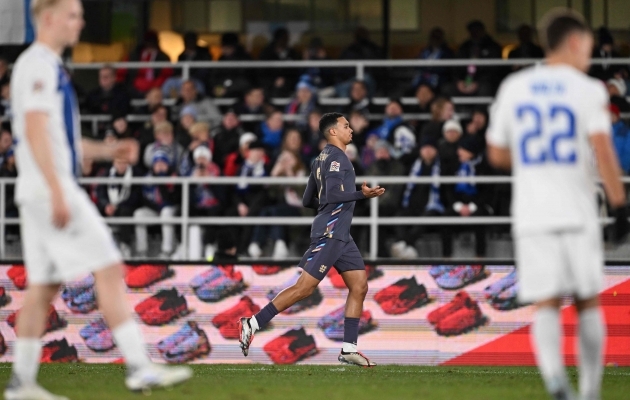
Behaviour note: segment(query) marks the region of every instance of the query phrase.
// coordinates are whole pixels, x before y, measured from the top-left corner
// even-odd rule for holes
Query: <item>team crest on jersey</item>
[[[320,273],[324,273],[325,272],[327,267],[325,265],[321,265],[319,269]]]
[[[340,170],[340,163],[335,161],[333,161],[331,162],[330,171],[335,172],[339,172]]]

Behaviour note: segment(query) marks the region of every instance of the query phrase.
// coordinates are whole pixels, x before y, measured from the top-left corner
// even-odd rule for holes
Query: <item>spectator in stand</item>
[[[294,217],[301,216],[303,187],[295,186],[272,186],[269,190],[269,198],[271,205],[263,208],[260,212],[260,217]],[[248,247],[248,254],[255,259],[262,255],[262,248],[269,239],[274,245],[272,258],[278,260],[286,259],[289,254],[287,243],[288,239],[285,226],[279,225],[270,226],[262,225],[257,225],[254,229],[251,242]],[[271,172],[271,177],[302,177],[306,175],[306,169],[302,163],[298,153],[284,149],[279,156]]]
[[[370,40],[369,35],[369,31],[364,27],[358,27],[354,33],[354,41],[348,47],[344,49],[340,57],[341,60],[365,60],[380,59],[384,57],[383,51],[380,47]],[[336,95],[339,97],[348,97],[352,83],[356,80],[355,76],[356,72],[354,68],[340,68],[335,72],[339,82],[336,86]],[[370,92],[374,92],[376,85],[374,80],[370,74],[366,73],[364,77],[365,82],[370,90]]]
[[[306,159],[306,165],[310,166],[312,159],[316,157],[320,154],[319,146],[323,138],[319,130],[319,120],[321,119],[322,113],[319,109],[313,109],[308,116],[308,125],[305,129],[303,139],[304,137],[304,152]]]
[[[122,114],[127,115],[130,109],[130,98],[125,88],[121,85],[116,83],[116,73],[113,67],[109,66],[105,66],[99,70],[98,87],[88,94],[85,103],[84,112],[89,114],[120,115]]]
[[[411,164],[415,158],[412,154],[415,150],[417,143],[416,133],[403,119],[403,109],[402,104],[397,100],[391,99],[385,108],[385,117],[382,125],[373,131],[378,134],[380,139],[387,141],[393,145],[392,154],[396,159],[401,159],[404,165]]]
[[[443,202],[444,197],[443,188],[437,180],[442,176],[436,140],[429,136],[422,139],[419,148],[419,154],[412,167],[409,176],[414,177],[431,177],[435,178],[434,182],[430,185],[407,183],[404,189],[400,206],[396,216],[401,217],[417,217],[421,216],[434,217],[444,215],[445,209]],[[396,241],[390,248],[390,253],[393,258],[412,259],[418,257],[418,253],[414,246],[421,234],[428,231],[428,227],[420,225],[400,225],[395,228]],[[433,230],[439,230],[438,226]]]
[[[124,178],[126,182],[120,183],[114,183],[107,185],[99,185],[96,190],[97,201],[96,204],[101,214],[106,217],[132,217],[136,209],[140,206],[142,199],[142,191],[140,186],[134,185],[129,182],[133,176],[138,176],[131,165],[124,160],[115,160],[109,169],[108,176],[114,178]],[[125,259],[131,258],[132,252],[133,225],[120,225],[115,227],[115,237],[118,243],[119,248]]]
[[[287,129],[282,139],[281,151],[289,151],[297,156],[302,161],[303,144],[302,137],[302,133],[297,128],[293,127],[288,129]]]
[[[593,51],[592,58],[601,60],[606,59],[620,58],[621,56],[614,46],[614,40],[612,35],[608,29],[604,27],[600,27],[597,32],[598,38],[598,45]],[[627,72],[626,68],[620,65],[600,64],[592,64],[589,73],[592,76],[601,80],[606,81],[612,78],[622,77],[627,78]],[[621,94],[625,96],[625,92]]]
[[[135,90],[138,96],[141,97],[152,88],[161,88],[164,83],[174,72],[171,68],[142,68],[138,69],[130,69],[128,77],[129,81]],[[135,62],[169,62],[170,60],[166,54],[160,50],[158,36],[155,31],[150,31],[146,33],[142,44],[140,44],[130,56],[128,61]]]
[[[234,108],[237,113],[241,116],[249,115],[254,116],[265,114],[270,106],[265,101],[265,95],[262,88],[254,86],[248,89],[240,102],[236,104]],[[242,126],[247,131],[255,131],[258,125],[258,121],[243,121]]]
[[[285,109],[285,113],[289,115],[295,115],[303,117],[303,119],[295,121],[295,124],[298,128],[303,129],[309,124],[307,119],[311,111],[313,111],[316,107],[316,89],[309,81],[303,80],[296,85],[296,92],[294,97]]]
[[[11,115],[10,109],[11,104],[10,97],[10,82],[6,81],[0,85],[0,116],[5,116],[10,117]]]
[[[380,47],[370,40],[369,35],[369,31],[364,27],[358,27],[354,33],[354,41],[347,47],[342,52],[340,59],[345,60],[366,60],[379,59],[383,58],[383,51]]]
[[[138,109],[137,113],[145,115],[153,113],[156,109],[162,105],[164,98],[161,89],[157,88],[152,88],[147,92],[145,96],[146,104]]]
[[[405,167],[391,155],[394,151],[389,142],[381,139],[376,142],[374,147],[375,155],[375,160],[366,171],[366,175],[371,176],[405,176]],[[395,215],[399,207],[400,197],[402,193],[402,185],[388,185],[386,193],[382,195],[378,202],[379,206],[379,216],[384,217],[390,217]],[[380,226],[378,235],[382,238],[392,237],[393,232],[393,228],[388,226]],[[386,257],[388,254],[388,249],[385,240],[381,240],[379,246],[379,257]]]
[[[534,32],[531,26],[524,24],[518,28],[518,35],[519,45],[510,51],[508,55],[508,59],[540,59],[544,57],[544,53],[541,47],[537,45],[533,42],[533,36]],[[513,66],[513,71],[522,68],[519,66]]]
[[[134,218],[143,218],[159,216],[164,219],[172,218],[176,215],[177,209],[177,205],[181,203],[181,185],[165,184],[157,185],[149,184],[142,187],[142,194],[141,207],[135,210],[134,214]],[[170,158],[168,153],[160,150],[154,153],[151,162],[151,168],[147,176],[150,177],[160,177],[177,176],[173,168],[174,160]],[[161,253],[159,258],[169,260],[175,249],[175,236],[174,225],[165,223],[162,226],[162,236]],[[148,243],[147,228],[146,224],[140,223],[135,223],[136,248],[136,252],[139,258],[146,258],[148,251]]]
[[[462,137],[463,130],[460,123],[456,120],[451,119],[445,122],[443,126],[443,137],[439,142],[438,149],[441,166],[442,171],[444,175],[451,176],[455,174],[459,167],[459,161],[458,152],[459,142]],[[433,136],[427,136],[428,139]]]
[[[15,155],[14,150],[15,144],[10,130],[6,128],[2,128],[0,131],[0,177],[17,177],[17,172],[15,164]],[[14,185],[8,185],[12,187]]]
[[[452,96],[492,96],[501,78],[499,71],[501,69],[494,67],[479,67],[471,64],[466,67],[458,68],[455,77],[455,82],[446,89],[446,92]],[[470,35],[470,39],[463,43],[459,48],[455,58],[462,59],[500,59],[502,55],[502,50],[500,45],[486,33],[485,26],[481,21],[476,20],[469,23],[467,28]]]
[[[152,112],[149,121],[145,122],[144,127],[140,131],[138,139],[140,144],[140,154],[144,154],[145,151],[148,146],[155,141],[155,137],[154,130],[157,125],[163,122],[168,122],[169,118],[169,113],[168,109],[164,105],[160,105]],[[144,162],[139,164],[144,165]]]
[[[358,150],[361,151],[365,145],[367,134],[369,130],[369,122],[366,116],[362,113],[358,111],[354,111],[349,114],[349,120],[350,126],[353,131],[352,143],[356,145]]]
[[[170,163],[169,168],[173,171],[177,171],[182,159],[184,151],[183,147],[174,140],[173,126],[170,122],[165,121],[157,124],[154,128],[154,137],[155,141],[146,147],[143,157],[144,164],[147,168],[151,168],[154,164],[156,154],[161,153],[166,153]]]
[[[359,151],[356,145],[351,143],[346,146],[345,153],[352,165],[355,171],[355,176],[360,176],[364,175],[364,171],[359,158]]]
[[[408,107],[407,108],[407,112],[414,114],[430,114],[432,105],[436,97],[434,90],[428,84],[422,83],[417,88],[415,92],[415,97],[418,103]],[[420,119],[417,119],[410,122],[410,123],[414,128],[416,132],[422,132],[422,129],[426,122]]]
[[[250,78],[251,70],[239,68],[239,69],[230,68],[221,70],[217,69],[213,70],[214,95],[218,97],[234,97],[241,96],[244,91],[253,83]],[[221,55],[217,61],[248,61],[252,59],[250,55],[239,42],[238,34],[233,32],[225,32],[221,38]]]
[[[289,95],[297,79],[297,75],[295,71],[291,69],[283,69],[276,68],[260,70],[260,80],[271,95],[271,97],[285,97]],[[274,31],[272,40],[261,52],[259,58],[262,61],[292,61],[301,59],[300,54],[289,46],[289,33],[286,28],[280,27]]]
[[[183,52],[178,56],[178,62],[197,61],[203,62],[212,60],[208,47],[202,47],[198,45],[199,38],[197,32],[186,32],[183,38],[185,47]],[[206,93],[204,89],[208,78],[208,70],[203,68],[195,68],[190,70],[190,78],[200,85],[202,89],[199,90],[200,93]]]
[[[208,123],[202,122],[195,122],[188,130],[189,138],[189,142],[183,155],[179,173],[182,176],[187,176],[191,174],[195,164],[195,159],[193,154],[196,149],[200,147],[207,147],[212,152],[214,146],[214,142],[210,135],[210,127]]]
[[[0,86],[5,84],[9,82],[10,80],[10,74],[9,63],[7,59],[2,56],[0,56]]]
[[[259,216],[260,212],[268,203],[267,187],[260,185],[251,185],[245,182],[237,184],[234,193],[234,197],[230,203],[236,206],[229,211],[227,215],[237,215],[241,217]],[[244,178],[255,177],[263,177],[269,175],[267,160],[263,143],[259,141],[255,141],[250,143],[243,163],[236,175]],[[242,239],[239,247],[243,252],[248,248],[252,233],[252,226],[243,226],[240,235],[236,235]]]
[[[365,146],[361,150],[361,163],[364,169],[368,169],[374,162],[376,158],[375,157],[375,149],[376,143],[380,140],[378,134],[371,132],[367,134]]]
[[[422,129],[420,132],[420,137],[423,138],[429,136],[439,140],[442,136],[444,122],[455,118],[455,109],[452,101],[444,97],[438,97],[431,105],[431,120],[423,124]]]
[[[238,150],[239,146],[239,140],[243,132],[238,115],[234,109],[229,109],[225,114],[214,136],[214,155],[213,159],[220,165],[226,164],[225,163],[227,155]]]
[[[205,97],[198,93],[193,81],[188,80],[182,83],[180,94],[180,98],[178,99],[177,104],[174,108],[174,112],[180,112],[185,106],[192,106],[196,109],[197,119],[204,122],[209,122],[213,124],[219,124],[222,118],[221,112],[209,97]]]
[[[107,141],[114,141],[122,139],[132,138],[136,138],[136,136],[129,126],[126,115],[122,114],[114,114],[112,117],[112,121],[109,126],[106,130],[103,138]]]
[[[236,240],[232,232],[228,230],[224,230],[218,238],[217,244],[216,253],[206,255],[206,260],[213,263],[215,265],[234,265],[238,263]]]
[[[227,155],[223,168],[223,172],[225,176],[236,176],[241,168],[247,157],[249,146],[252,142],[257,141],[257,136],[253,133],[249,132],[245,132],[240,136],[239,143],[239,149]]]
[[[630,105],[627,101],[625,97],[626,91],[626,85],[623,79],[619,78],[611,78],[606,83],[607,87],[610,98],[610,103],[616,105],[622,113],[630,112]]]
[[[311,67],[304,72],[303,77],[308,77],[309,81],[312,82],[315,87],[321,88],[329,86],[334,83],[334,76],[332,68],[327,68]],[[303,52],[303,60],[307,60],[324,61],[329,59],[325,50],[322,39],[319,37],[313,37]]]
[[[193,217],[214,217],[223,215],[225,204],[225,187],[221,185],[214,185],[207,183],[195,184],[190,186],[190,215]],[[219,236],[219,232],[218,227],[210,227],[204,228],[200,225],[194,224],[189,225],[189,248],[188,255],[191,260],[201,260],[205,243],[205,254],[214,254],[216,248],[214,244],[217,240]],[[196,177],[217,177],[221,175],[219,166],[212,161],[212,153],[210,149],[204,145],[200,145],[193,151],[192,156],[194,163],[194,167],[189,176]]]
[[[368,88],[365,81],[356,79],[352,83],[350,90],[350,104],[339,111],[347,115],[355,111],[361,112],[363,114],[367,115],[376,113],[376,108],[369,96]]]
[[[262,142],[269,151],[272,156],[279,150],[284,132],[284,124],[282,111],[275,110],[268,114],[265,120],[261,122],[259,129],[259,137]]]
[[[181,109],[179,121],[176,127],[175,136],[176,142],[180,144],[184,148],[188,147],[191,141],[189,130],[197,121],[197,112],[196,108],[192,105],[187,105]]]
[[[625,175],[630,174],[630,130],[623,120],[621,120],[618,106],[614,104],[610,104],[610,110],[612,125],[613,141],[618,158],[622,169]]]
[[[437,27],[432,29],[429,35],[429,41],[428,46],[423,49],[418,56],[418,59],[425,60],[440,60],[453,58],[454,54],[452,50],[447,45],[444,32],[441,28]],[[433,91],[437,91],[447,80],[449,76],[448,68],[442,67],[425,67],[417,69],[417,75],[412,79],[412,87],[417,88],[421,85],[428,85]]]
[[[445,194],[446,216],[472,217],[492,215],[493,211],[489,205],[489,196],[492,192],[492,187],[486,184],[478,185],[464,181],[462,181],[454,185],[450,185]],[[455,176],[464,177],[469,177],[489,175],[489,168],[482,154],[481,140],[473,136],[466,134],[459,143],[458,156],[461,165]],[[472,229],[475,234],[475,256],[484,258],[486,254],[486,229],[484,225],[463,225],[461,226],[453,226],[449,229],[443,229],[443,257],[452,257],[452,239],[454,233]]]
[[[485,136],[487,128],[488,116],[486,111],[482,109],[476,109],[472,114],[471,119],[465,124],[466,128],[465,131],[467,135],[472,135],[477,137],[481,142],[482,146],[485,150],[486,144],[486,140]]]

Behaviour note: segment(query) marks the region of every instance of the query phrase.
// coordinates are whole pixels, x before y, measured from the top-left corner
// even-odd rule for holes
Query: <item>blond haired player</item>
[[[66,398],[51,394],[36,383],[41,351],[40,338],[44,332],[47,308],[57,294],[61,283],[89,273],[94,273],[99,308],[112,330],[115,341],[124,357],[127,367],[126,386],[132,390],[173,385],[191,377],[191,370],[186,367],[167,368],[150,363],[139,327],[133,320],[126,299],[121,258],[103,221],[85,193],[76,182],[83,158],[98,160],[123,158],[135,163],[139,149],[134,141],[120,141],[112,146],[80,139],[78,109],[74,89],[59,57],[64,49],[75,44],[84,24],[81,0],[33,0],[31,4],[37,30],[36,40],[18,59],[14,67],[11,85],[14,130],[17,138],[16,160],[19,173],[16,189],[16,200],[19,205],[24,255],[28,277],[28,286],[16,324],[17,336],[13,349],[14,361],[12,375],[4,393],[6,400],[58,400]]]
[[[610,139],[611,123],[608,112],[608,96],[602,83],[587,76],[593,43],[592,34],[580,15],[565,9],[553,11],[544,18],[540,30],[540,37],[546,49],[546,65],[530,68],[514,74],[506,79],[501,86],[491,113],[491,126],[488,132],[488,157],[494,166],[513,169],[514,187],[512,210],[521,302],[535,302],[536,308],[532,331],[537,362],[547,390],[554,399],[575,399],[567,377],[562,356],[560,315],[561,295],[573,296],[579,315],[579,398],[583,400],[599,400],[602,374],[602,357],[605,329],[597,296],[603,285],[603,254],[601,232],[597,214],[595,163],[599,170],[610,205],[616,217],[614,229],[618,241],[628,233],[628,216],[624,191],[620,179],[620,168]]]

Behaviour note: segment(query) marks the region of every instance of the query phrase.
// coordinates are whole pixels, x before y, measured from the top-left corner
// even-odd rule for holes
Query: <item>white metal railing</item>
[[[83,185],[110,184],[116,183],[137,184],[176,184],[182,186],[181,216],[169,218],[155,217],[132,218],[126,217],[108,217],[104,218],[108,225],[121,225],[144,224],[150,225],[171,224],[181,226],[182,247],[184,251],[184,259],[187,259],[188,228],[191,224],[208,225],[282,225],[305,226],[312,224],[313,217],[191,217],[189,211],[189,195],[190,185],[205,183],[217,185],[234,185],[246,183],[252,185],[306,185],[308,179],[304,177],[300,178],[271,177],[259,178],[225,177],[137,177],[129,178],[99,177],[97,178],[80,178],[79,183]],[[378,226],[383,225],[504,225],[512,223],[512,217],[378,217],[378,198],[372,198],[370,202],[370,217],[355,217],[352,224],[370,226],[370,237],[369,254],[372,259],[377,258],[378,246]],[[435,178],[431,177],[387,176],[389,177],[366,176],[357,178],[357,183],[368,182],[370,186],[414,183],[419,184],[432,184],[438,182],[445,184],[464,182],[480,184],[508,184],[512,182],[512,176],[494,176],[460,177],[452,176]],[[0,178],[0,259],[5,257],[5,226],[19,225],[19,218],[6,218],[6,189],[8,185],[14,185],[17,180],[13,178]],[[626,184],[630,183],[630,177],[625,177],[621,179]],[[611,223],[611,218],[600,220],[604,224]]]

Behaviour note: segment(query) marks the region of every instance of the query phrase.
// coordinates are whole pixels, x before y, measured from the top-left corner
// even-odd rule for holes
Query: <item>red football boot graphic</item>
[[[249,296],[243,296],[238,303],[234,306],[216,315],[212,320],[213,325],[218,328],[228,323],[232,323],[236,326],[237,321],[239,317],[244,316],[252,316],[260,311],[260,307],[254,303]],[[238,338],[238,331],[237,336]]]
[[[156,282],[167,278],[173,275],[173,271],[166,265],[153,265],[145,264],[132,268],[134,269],[129,270],[125,278],[126,283],[129,288],[145,288]]]
[[[25,289],[27,280],[27,276],[26,271],[23,265],[14,265],[7,271],[7,275],[15,285],[17,289],[21,290]]]
[[[255,273],[259,275],[272,275],[277,273],[281,271],[283,267],[275,265],[271,266],[265,265],[252,265],[252,268]]]
[[[476,301],[466,301],[463,306],[456,311],[442,318],[436,325],[436,331],[439,335],[448,336],[464,334],[475,328],[480,326],[486,323],[486,318],[482,313]]]
[[[307,335],[303,327],[291,330],[266,344],[263,349],[275,364],[292,364],[317,353],[316,345],[312,335]]]
[[[449,315],[455,312],[459,309],[463,307],[467,302],[473,301],[465,291],[459,291],[454,297],[452,301],[434,310],[427,315],[427,321],[433,325],[436,325],[440,320]]]

